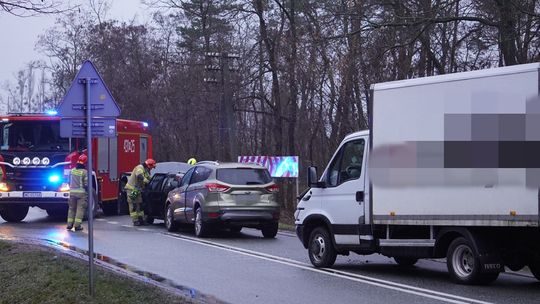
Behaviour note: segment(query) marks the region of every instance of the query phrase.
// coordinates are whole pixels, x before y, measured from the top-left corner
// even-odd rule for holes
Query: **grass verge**
[[[194,303],[188,299],[174,294],[154,286],[123,277],[100,268],[96,266],[95,279],[95,296],[93,300],[88,294],[88,263],[66,255],[50,248],[0,241],[0,303]]]

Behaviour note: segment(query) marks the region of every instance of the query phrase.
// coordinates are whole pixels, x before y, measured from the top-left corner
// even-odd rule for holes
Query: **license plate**
[[[260,195],[254,194],[242,194],[238,195],[235,195],[236,202],[241,203],[254,203],[260,200]]]
[[[28,198],[38,198],[42,197],[42,193],[40,192],[23,192],[23,197]]]

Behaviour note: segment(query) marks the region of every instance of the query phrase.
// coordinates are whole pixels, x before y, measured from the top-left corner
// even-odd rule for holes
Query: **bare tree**
[[[0,0],[0,12],[3,11],[16,16],[25,17],[31,16],[39,14],[53,14],[60,13],[66,11],[65,9],[62,9],[62,2],[57,0]]]

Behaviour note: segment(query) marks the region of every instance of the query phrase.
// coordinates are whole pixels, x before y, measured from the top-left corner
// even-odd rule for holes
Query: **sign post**
[[[110,92],[93,64],[87,60],[82,65],[58,109],[58,114],[61,118],[60,125],[60,133],[61,137],[74,138],[86,138],[87,143],[88,199],[88,240],[89,272],[89,292],[92,297],[94,294],[94,262],[93,229],[94,194],[93,183],[92,138],[99,137],[116,137],[116,119],[120,114],[120,110]]]

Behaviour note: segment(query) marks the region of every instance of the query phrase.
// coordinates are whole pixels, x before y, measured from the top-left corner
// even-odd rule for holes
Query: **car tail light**
[[[266,190],[269,192],[273,193],[277,193],[279,190],[279,186],[275,184],[267,187],[266,186]]]
[[[219,213],[215,212],[209,212],[211,213],[207,213],[207,217],[213,219],[217,218],[221,215]]]
[[[58,191],[61,192],[67,192],[71,189],[70,188],[69,184],[65,183],[64,183],[59,187]]]
[[[6,183],[2,182],[0,184],[0,192],[8,192],[9,190],[9,189]]]
[[[204,186],[208,189],[209,192],[219,192],[219,193],[228,191],[231,188],[229,187],[221,184],[215,183],[209,183]]]

